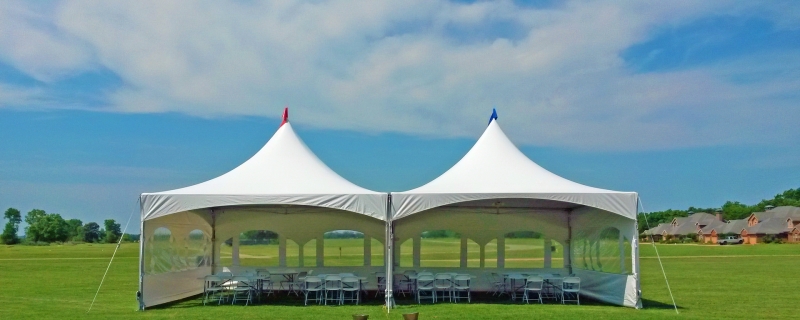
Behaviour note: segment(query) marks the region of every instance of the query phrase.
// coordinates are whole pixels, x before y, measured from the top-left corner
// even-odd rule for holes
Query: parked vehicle
[[[743,239],[738,237],[739,236],[729,236],[722,239],[718,239],[717,243],[720,245],[735,244],[741,244],[743,243]]]

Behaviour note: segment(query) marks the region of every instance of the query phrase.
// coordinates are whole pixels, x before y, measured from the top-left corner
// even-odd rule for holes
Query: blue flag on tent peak
[[[496,109],[494,107],[492,113],[492,114],[489,120],[489,123],[486,125],[491,124],[492,120],[497,120],[498,116],[497,115]]]

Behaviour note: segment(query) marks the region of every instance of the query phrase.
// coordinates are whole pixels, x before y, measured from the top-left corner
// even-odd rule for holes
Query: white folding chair
[[[397,282],[397,292],[405,297],[405,293],[412,294],[414,290],[413,287],[416,283],[413,278],[417,276],[416,271],[412,270],[406,270],[401,277]]]
[[[489,279],[492,287],[492,296],[505,294],[506,292],[507,285],[502,276],[497,273],[492,273],[489,275]]]
[[[360,294],[361,288],[360,283],[360,279],[354,276],[347,276],[342,278],[342,302],[348,301],[355,302],[358,306],[360,299]]]
[[[530,303],[530,294],[536,294],[536,300],[538,300],[540,304],[543,303],[542,298],[542,290],[544,281],[542,277],[538,276],[531,276],[526,279],[524,290],[523,299],[526,303]]]
[[[545,278],[544,277],[545,284],[543,290],[544,294],[543,298],[553,299],[557,301],[561,299],[562,295],[561,291],[563,278],[557,274],[552,274]]]
[[[436,303],[436,298],[434,284],[434,277],[431,275],[418,275],[416,281],[416,296],[418,304],[420,304],[423,298],[427,299],[431,299],[432,303]],[[427,296],[423,295],[426,291],[428,294]]]
[[[289,291],[287,295],[293,293],[297,296],[299,296],[299,293],[302,292],[302,287],[304,284],[304,279],[307,277],[308,273],[307,271],[302,271],[293,279],[294,281],[288,283],[288,289]]]
[[[453,290],[452,275],[448,273],[442,273],[434,275],[434,284],[435,290],[436,300],[439,300],[438,296],[441,291],[443,298],[446,297],[452,302],[453,300]]]
[[[508,278],[509,282],[508,286],[511,292],[511,296],[512,300],[516,300],[517,294],[519,292],[524,293],[525,282],[525,278],[522,274],[518,273],[512,273],[514,274],[509,274]]]
[[[568,277],[563,279],[562,283],[561,292],[561,301],[563,305],[567,301],[575,301],[579,306],[580,302],[579,300],[580,282],[580,277]]]
[[[469,304],[471,302],[471,291],[470,287],[471,283],[471,276],[467,274],[457,274],[453,279],[453,298],[456,303],[460,299],[467,299]],[[462,296],[462,293],[466,293],[466,297]]]
[[[324,291],[324,285],[322,280],[320,277],[312,276],[307,276],[304,280],[304,286],[303,291],[305,299],[304,303],[306,306],[309,299],[309,295],[314,294],[313,301],[315,301],[319,304],[322,300],[322,294]]]
[[[279,290],[284,290],[284,285],[286,285],[286,290],[288,290],[288,294],[287,295],[291,293],[291,284],[297,279],[293,276],[297,276],[294,274],[295,270],[287,270],[281,275],[283,275],[283,279],[279,281]]]
[[[230,272],[220,272],[216,274],[216,275],[223,279],[224,283],[221,285],[228,290],[232,290],[234,285],[231,281],[234,275]]]
[[[384,272],[379,272],[377,273],[376,274],[376,279],[377,289],[375,297],[379,296],[377,295],[385,294],[386,286],[386,273]]]
[[[252,300],[252,290],[253,288],[250,283],[250,279],[245,276],[234,276],[232,279],[234,296],[233,294],[232,304],[234,304],[238,301],[246,301],[245,305],[249,305]],[[240,298],[239,299],[240,295],[244,295],[244,298]]]
[[[342,303],[341,295],[342,291],[342,284],[341,277],[337,275],[329,275],[324,278],[325,304],[326,306],[328,301],[336,302],[341,305]]]
[[[220,304],[224,297],[223,297],[225,289],[222,285],[225,281],[223,279],[217,276],[213,275],[209,275],[204,278],[204,294],[203,305],[206,305],[207,301],[211,301],[216,300]]]
[[[273,283],[271,279],[272,275],[268,270],[264,269],[258,269],[257,272],[257,276],[261,277],[261,287],[258,289],[260,293],[266,293],[266,296],[269,296],[270,294],[274,294],[273,289]]]

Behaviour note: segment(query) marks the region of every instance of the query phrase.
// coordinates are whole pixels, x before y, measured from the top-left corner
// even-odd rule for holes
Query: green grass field
[[[441,239],[422,239],[421,250],[421,267],[460,267],[460,240],[447,238]],[[542,239],[506,239],[506,268],[543,268],[544,245]],[[324,259],[326,266],[362,266],[364,260],[363,239],[326,239],[324,245]],[[247,266],[278,266],[278,245],[254,245],[240,246],[240,265]],[[304,267],[316,267],[316,240],[312,240],[304,245]],[[371,260],[373,266],[383,266],[383,246],[381,242],[371,238]],[[479,267],[480,260],[479,247],[475,242],[469,240],[467,248],[468,267]],[[299,246],[290,240],[287,244],[287,267],[299,267]],[[410,240],[401,245],[401,267],[412,267],[413,246]],[[485,255],[486,267],[493,268],[497,266],[497,250],[496,241],[492,241],[487,246]],[[552,255],[552,266],[556,268],[563,267],[563,249],[561,245],[554,242],[555,251]],[[221,262],[225,265],[231,265],[231,247],[223,245],[221,249]],[[616,263],[618,269],[619,261],[611,261]]]
[[[135,292],[137,288],[138,247],[134,244],[125,244],[120,249],[91,313],[86,312],[113,251],[114,245],[57,245],[41,247],[0,246],[0,319],[82,318],[177,318],[213,319],[230,318],[238,319],[257,318],[284,319],[350,319],[353,313],[368,313],[371,319],[401,319],[402,312],[419,311],[421,319],[479,319],[580,318],[605,319],[634,318],[639,319],[686,318],[720,319],[725,318],[792,318],[797,315],[796,307],[798,283],[796,278],[800,260],[800,245],[717,246],[679,245],[658,245],[681,315],[675,315],[651,244],[641,245],[642,285],[645,309],[641,310],[591,303],[580,306],[510,304],[505,301],[496,300],[484,303],[460,304],[445,303],[419,306],[408,300],[398,300],[399,308],[387,316],[378,301],[363,306],[303,307],[301,302],[283,299],[270,305],[242,306],[202,306],[199,299],[192,299],[142,312],[136,312]],[[242,248],[242,254],[247,250],[265,250],[265,248]],[[344,257],[346,244],[342,244]]]

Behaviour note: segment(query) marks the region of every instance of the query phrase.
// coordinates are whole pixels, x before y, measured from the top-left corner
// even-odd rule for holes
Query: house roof
[[[748,224],[746,219],[741,219],[737,220],[731,220],[727,222],[718,221],[716,222],[712,222],[701,230],[703,234],[710,234],[712,230],[716,230],[717,234],[736,233],[740,233],[744,229],[746,229]]]
[[[715,215],[703,212],[699,212],[686,217],[677,217],[672,220],[679,226],[686,223],[690,223],[694,225],[696,223],[703,222],[718,221]]]
[[[721,231],[718,228],[717,232],[722,234],[729,233],[739,233],[744,229],[748,228],[748,223],[746,219],[740,219],[738,220],[732,220],[725,224]]]
[[[667,227],[671,227],[670,224],[665,223],[661,223],[656,226],[652,228],[648,229],[643,232],[643,234],[648,235],[661,234]]]
[[[716,230],[718,234],[722,232],[721,231],[725,226],[726,223],[722,221],[716,220],[714,221],[710,221],[706,226],[701,229],[702,234],[710,234],[712,230]]]
[[[662,223],[657,226],[642,232],[646,235],[661,234],[665,232],[669,235],[688,235],[697,233],[698,229],[698,225],[715,225],[715,223],[721,223],[715,215],[707,213],[702,212],[691,215],[687,217],[676,217],[669,223]]]
[[[784,218],[784,222],[786,218],[791,218],[795,221],[800,220],[800,207],[788,206],[781,206],[762,212],[755,212],[753,213],[759,221],[765,220],[771,218]]]
[[[692,222],[687,222],[674,227],[672,227],[672,229],[668,231],[668,234],[673,235],[686,235],[693,234],[697,232],[697,226]]]
[[[754,226],[746,228],[747,232],[751,234],[778,234],[791,231],[791,229],[787,227],[785,217],[774,217],[772,218],[768,218],[759,222],[759,223]]]

